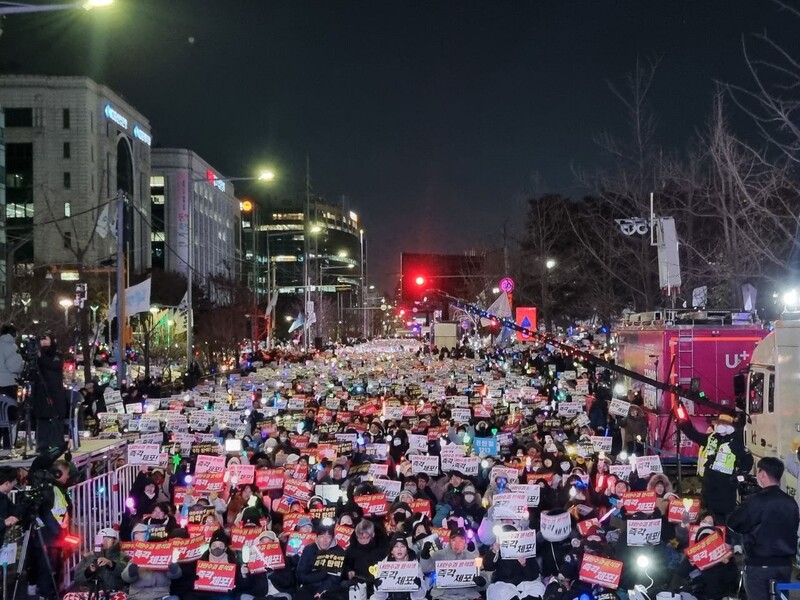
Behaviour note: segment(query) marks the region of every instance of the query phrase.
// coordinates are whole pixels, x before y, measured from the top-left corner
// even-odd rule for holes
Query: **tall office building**
[[[152,222],[152,266],[186,275],[191,262],[196,283],[203,286],[214,297],[213,279],[216,277],[229,280],[235,279],[239,275],[240,219],[239,201],[235,198],[233,185],[221,178],[213,167],[191,150],[160,148],[152,150],[151,198]],[[213,298],[223,303],[225,298]]]
[[[151,137],[149,121],[116,92],[85,77],[58,77],[27,75],[2,75],[0,79],[0,105],[5,113],[6,195],[5,206],[8,244],[18,247],[8,274],[31,275],[36,268],[54,266],[65,269],[76,266],[80,258],[87,268],[116,257],[116,206],[114,202],[119,189],[127,196],[123,229],[129,267],[134,274],[150,269],[150,173]]]

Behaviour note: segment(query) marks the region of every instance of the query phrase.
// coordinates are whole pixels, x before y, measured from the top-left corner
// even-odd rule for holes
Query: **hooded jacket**
[[[675,497],[672,485],[667,476],[663,474],[659,473],[652,475],[647,484],[647,491],[655,491],[655,487],[661,482],[664,486],[665,491],[663,496],[657,498],[657,507],[662,514],[666,516],[670,497]]]
[[[24,362],[18,350],[15,339],[11,334],[0,335],[0,386],[4,387],[16,385],[16,377],[20,375],[24,366]]]

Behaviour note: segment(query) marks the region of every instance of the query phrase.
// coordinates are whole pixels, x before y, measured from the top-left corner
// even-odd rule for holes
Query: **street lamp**
[[[276,177],[274,172],[270,170],[262,170],[256,178],[260,181],[273,181]]]
[[[556,261],[553,259],[547,259],[545,265],[548,270],[552,270],[556,265]]]
[[[67,298],[63,298],[59,300],[59,305],[64,308],[65,320],[65,327],[69,327],[68,316],[69,307],[73,306],[73,301]]]

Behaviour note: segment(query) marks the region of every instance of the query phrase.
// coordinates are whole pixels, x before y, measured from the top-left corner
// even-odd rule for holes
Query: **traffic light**
[[[254,206],[252,201],[247,199],[246,199],[242,201],[241,200],[240,207],[242,212],[248,213],[252,211]]]
[[[414,281],[417,286],[420,287],[424,286],[426,283],[426,279],[425,277],[421,275],[417,275]]]

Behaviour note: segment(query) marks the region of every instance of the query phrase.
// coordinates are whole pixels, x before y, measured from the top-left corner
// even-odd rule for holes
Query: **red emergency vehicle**
[[[617,364],[656,380],[702,392],[709,401],[731,408],[735,408],[737,396],[744,396],[745,389],[736,389],[734,379],[736,375],[747,371],[755,347],[767,333],[751,312],[699,310],[689,311],[664,310],[628,315],[616,331],[618,350]],[[676,439],[674,421],[670,415],[675,400],[674,394],[666,393],[634,380],[626,380],[622,382],[630,389],[641,391],[649,416],[648,443],[663,452],[662,459],[675,459]],[[708,416],[718,414],[714,408],[695,402],[683,400],[698,431],[705,431],[708,426]],[[697,457],[697,446],[682,438],[680,455],[690,457]]]

